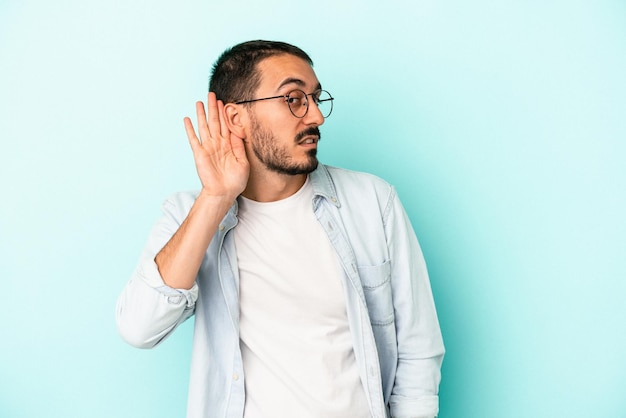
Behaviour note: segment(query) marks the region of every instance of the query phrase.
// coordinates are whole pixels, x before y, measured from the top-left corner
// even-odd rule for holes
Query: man
[[[321,125],[332,110],[333,97],[321,88],[308,55],[299,48],[281,42],[253,41],[239,44],[223,53],[213,68],[208,97],[208,116],[202,102],[196,103],[197,135],[189,117],[183,120],[202,187],[198,193],[178,193],[165,202],[163,218],[155,225],[137,268],[118,301],[117,322],[122,337],[133,346],[148,348],[157,345],[181,323],[195,314],[195,323],[188,409],[188,417],[434,417],[438,411],[438,387],[444,349],[423,256],[408,219],[393,188],[374,176],[320,165],[316,157]]]

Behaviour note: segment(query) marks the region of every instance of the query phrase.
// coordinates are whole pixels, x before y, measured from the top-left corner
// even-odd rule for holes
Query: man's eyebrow
[[[286,85],[291,84],[295,84],[300,87],[304,87],[306,83],[302,80],[297,78],[291,77],[289,77],[282,81],[278,87],[277,90],[279,90]],[[318,82],[318,83],[315,89],[317,90],[321,89],[321,83]]]

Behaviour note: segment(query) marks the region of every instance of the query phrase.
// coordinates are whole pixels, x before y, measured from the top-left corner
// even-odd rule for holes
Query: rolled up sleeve
[[[178,229],[188,212],[195,199],[193,194],[183,193],[172,196],[163,205],[163,215],[155,225],[150,234],[146,245],[136,268],[117,301],[116,312],[116,320],[119,333],[124,340],[135,347],[144,348],[151,348],[157,345],[179,325],[193,315],[196,301],[198,297],[198,287],[195,283],[191,289],[176,289],[168,286],[164,283],[154,259],[156,255],[165,245]]]

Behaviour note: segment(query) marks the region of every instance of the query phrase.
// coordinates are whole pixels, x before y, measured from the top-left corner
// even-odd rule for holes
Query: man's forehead
[[[261,76],[261,82],[259,87],[265,90],[271,89],[278,90],[287,86],[312,88],[319,87],[319,82],[311,65],[304,60],[296,56],[285,54],[265,58],[259,64],[259,68]]]

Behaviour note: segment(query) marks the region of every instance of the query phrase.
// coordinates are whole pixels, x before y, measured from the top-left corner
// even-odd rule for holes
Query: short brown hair
[[[278,55],[287,54],[293,55],[302,59],[313,66],[312,60],[304,51],[297,47],[284,42],[259,40],[255,40],[238,44],[224,51],[215,63],[213,67],[209,83],[209,90],[215,93],[218,99],[226,103],[254,99],[253,95],[256,91],[260,83],[260,74],[257,68],[259,62],[266,58]]]

